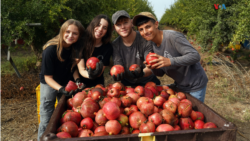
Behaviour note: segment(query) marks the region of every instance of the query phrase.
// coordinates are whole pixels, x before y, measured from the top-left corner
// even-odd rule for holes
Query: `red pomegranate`
[[[89,70],[90,67],[93,71],[94,70],[96,69],[96,64],[101,61],[97,58],[95,57],[91,57],[87,60],[86,65],[86,66]]]
[[[126,95],[127,96],[122,96],[121,98],[121,102],[123,107],[130,107],[133,101],[134,100],[130,97]]]
[[[156,54],[154,53],[150,53],[146,56],[146,60],[147,64],[152,66],[152,65],[156,64],[156,62],[152,63],[149,62],[152,61],[156,59],[158,59],[158,57],[152,56],[150,56]]]
[[[192,102],[191,101],[187,99],[184,99],[179,102],[186,102],[190,104],[192,108]]]
[[[156,83],[155,83],[151,81],[149,82],[147,82],[144,87],[147,88],[148,86],[152,86],[156,88]]]
[[[124,67],[120,65],[115,65],[111,68],[110,72],[111,76],[115,75],[117,78],[117,74],[120,74],[125,72]]]
[[[138,64],[134,64],[130,66],[129,69],[130,71],[135,72],[133,71],[138,71],[139,74],[141,71],[140,66]]]
[[[147,101],[143,103],[142,104],[139,108],[141,112],[142,113],[147,117],[152,114],[154,113],[154,104],[151,102]]]
[[[73,91],[77,89],[78,88],[76,84],[72,81],[70,80],[66,86],[65,89],[65,91],[69,92],[73,90]]]
[[[124,91],[120,91],[120,96],[122,96],[126,95],[126,92]]]
[[[175,117],[174,114],[166,109],[163,109],[160,113],[160,114],[163,118],[164,122],[168,124],[173,125],[175,121]]]
[[[140,132],[140,133],[144,133],[155,132],[155,124],[152,122],[151,121],[147,122],[145,124],[145,122],[141,124],[139,128]]]
[[[98,91],[94,91],[96,92],[92,92],[91,97],[94,101],[99,101],[101,99],[102,93]]]
[[[119,97],[120,94],[118,89],[113,87],[114,88],[112,88],[108,91],[107,95],[111,97]]]
[[[72,121],[68,121],[64,123],[58,128],[59,132],[68,132],[71,136],[72,137],[77,137],[78,133],[78,126]]]
[[[180,126],[179,125],[175,125],[174,128],[175,131],[181,130]]]
[[[120,109],[118,105],[117,107],[117,104],[113,102],[108,102],[102,107],[104,108],[102,108],[105,115],[107,119],[112,120],[114,120],[118,118],[120,114]]]
[[[67,109],[72,109],[73,107],[72,98],[69,98],[67,101]]]
[[[153,92],[154,96],[158,96],[159,94],[157,90],[157,87],[152,86],[148,86],[144,88],[147,89],[145,88],[149,89]]]
[[[103,84],[98,84],[94,87],[97,88],[105,88]]]
[[[153,122],[156,126],[160,125],[162,123],[162,119],[163,119],[161,115],[159,113],[155,113],[153,114],[148,117],[148,121],[149,121]]]
[[[197,129],[203,129],[204,125],[204,122],[201,120],[196,120],[194,123],[194,128]]]
[[[131,134],[136,134],[140,133],[140,130],[136,129],[137,130],[133,130]]]
[[[122,114],[120,114],[120,115],[117,120],[118,120],[122,127],[123,126],[128,126],[128,117],[126,115]]]
[[[130,108],[130,110],[132,113],[138,111],[138,107],[135,105],[131,105]]]
[[[171,89],[170,88],[165,91],[170,95],[174,95],[176,93]]]
[[[112,102],[116,103],[118,107],[121,107],[121,102],[120,98],[114,97],[112,97],[110,101],[111,102]]]
[[[176,113],[177,107],[177,105],[171,101],[170,100],[166,101],[163,105],[163,109],[166,109],[173,113],[173,114]]]
[[[93,126],[91,130],[94,131],[95,131],[96,128],[100,126],[95,122],[93,122]]]
[[[162,86],[163,90],[168,90],[170,88],[166,85],[164,85]]]
[[[192,110],[191,115],[190,116],[193,121],[200,120],[204,121],[204,115],[200,112]]]
[[[217,126],[212,122],[208,122],[204,124],[203,128],[217,128]]]
[[[104,99],[99,101],[99,105],[102,109],[104,105],[104,104],[110,101],[112,99],[109,97],[105,97]]]
[[[125,89],[126,94],[129,93],[134,93],[134,88],[129,87]]]
[[[140,109],[141,105],[146,102],[148,102],[153,103],[152,99],[151,99],[147,97],[141,97],[137,100],[136,104],[139,109]]]
[[[125,87],[121,82],[117,82],[113,84],[112,87],[113,88],[115,88],[119,91],[125,91]]]
[[[81,114],[77,112],[71,111],[68,112],[63,116],[64,120],[64,122],[71,121],[75,122],[77,126],[78,125],[79,125],[82,119]]]
[[[119,134],[120,130],[121,132],[121,128],[122,128],[120,123],[116,120],[110,120],[105,124],[105,128],[106,130],[109,134],[110,135],[115,135]]]
[[[87,100],[85,99],[81,106],[80,114],[81,112],[81,114],[84,118],[89,117],[93,119],[95,116],[95,112],[98,112],[99,108],[99,105],[94,101],[90,98],[91,99]]]
[[[150,89],[146,88],[144,90],[144,96],[149,98],[153,99],[155,95],[154,94]]]
[[[166,100],[166,99],[161,96],[156,96],[153,101],[154,101],[154,105],[159,106],[157,107],[161,107]]]
[[[159,95],[166,99],[167,101],[169,97],[169,94],[165,91],[167,90],[162,90]]]
[[[182,92],[179,92],[175,95],[177,95],[177,97],[180,101],[184,99],[186,99],[186,95]]]
[[[99,132],[101,132],[105,131],[106,132],[105,126],[100,126],[98,127],[94,130],[94,132],[95,134]]]
[[[154,108],[154,112],[152,113],[159,113],[159,107],[158,109],[155,105]]]
[[[126,107],[125,109],[124,107],[124,114],[128,116],[132,114],[133,113],[130,109],[130,107]]]
[[[135,86],[134,92],[138,94],[139,96],[143,96],[144,94],[144,90],[143,86],[137,86],[136,88]]]
[[[156,128],[157,133],[158,132],[162,132],[173,131],[174,129],[171,125],[167,124],[162,124],[160,125]]]
[[[178,113],[181,117],[186,118],[184,117],[189,117],[191,114],[192,110],[192,106],[190,104],[185,102],[181,102],[178,106]]]
[[[135,129],[139,129],[140,125],[147,120],[146,118],[141,112],[137,111],[135,112],[133,112],[129,117],[129,122],[131,127]]]
[[[89,137],[93,136],[93,132],[91,130],[87,129],[83,129],[83,130],[79,132],[78,137]]]
[[[80,113],[81,107],[81,106],[76,107],[78,108],[73,107],[72,109],[75,113],[76,112]]]
[[[79,92],[76,94],[75,95],[72,100],[72,103],[75,108],[77,108],[77,107],[82,105],[84,99],[88,97],[86,96],[88,95],[84,94],[84,92]]]
[[[178,106],[180,104],[180,100],[178,98],[172,97],[174,98],[169,98],[170,101],[174,103]],[[192,106],[191,105],[191,107],[192,107]]]
[[[185,130],[194,129],[194,125],[193,121],[189,118],[180,118],[179,124],[182,130]]]
[[[126,94],[126,95],[132,98],[132,104],[136,104],[136,102],[140,97],[138,94],[134,93],[130,93]]]
[[[84,118],[81,122],[80,125],[83,129],[91,129],[93,126],[93,120],[89,117]]]
[[[130,131],[128,127],[124,126],[123,126],[121,130],[121,133],[119,134],[130,134]]]
[[[71,138],[71,135],[67,132],[60,132],[55,135],[59,138]]]

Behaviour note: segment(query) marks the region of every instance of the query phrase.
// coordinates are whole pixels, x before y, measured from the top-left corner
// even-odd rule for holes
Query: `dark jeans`
[[[135,87],[139,85],[142,86],[146,86],[144,85],[148,82],[153,82],[157,84],[155,85],[160,85],[161,83],[159,79],[155,76],[154,75],[153,79],[152,79],[149,81],[142,82],[136,83],[131,83],[126,80],[127,79],[122,79],[121,82],[123,84],[126,86],[127,86]]]

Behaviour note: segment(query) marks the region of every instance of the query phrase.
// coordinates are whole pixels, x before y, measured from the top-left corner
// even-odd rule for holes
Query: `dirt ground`
[[[231,68],[231,72],[227,74],[223,65],[217,66],[207,65],[207,60],[208,54],[202,53],[197,44],[192,45],[199,51],[202,59],[202,65],[206,71],[209,81],[207,88],[207,91],[205,99],[205,104],[206,104],[222,116],[233,123],[238,127],[237,136],[237,141],[246,141],[250,139],[250,76],[249,78],[250,70],[250,62],[239,62],[246,71],[235,72]],[[1,141],[36,141],[38,129],[37,104],[36,97],[36,88],[39,84],[39,68],[38,70],[24,73],[22,74],[22,78],[18,78],[16,74],[10,75],[1,75]],[[174,83],[172,79],[166,76],[162,77],[157,77],[161,80],[161,84],[169,84]],[[115,82],[109,77],[106,70],[105,77],[105,85]],[[20,91],[20,86],[24,86],[24,90]],[[245,80],[243,85],[241,84],[242,80]],[[246,92],[241,92],[243,88]],[[242,75],[238,74],[242,72]]]

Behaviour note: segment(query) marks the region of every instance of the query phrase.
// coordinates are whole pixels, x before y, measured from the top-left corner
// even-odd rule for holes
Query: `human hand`
[[[62,86],[58,91],[58,92],[63,94],[67,97],[71,97],[73,95],[74,91],[72,90],[69,92],[66,91],[64,86]]]
[[[140,64],[140,70],[128,71],[128,75],[133,78],[136,79],[140,78],[144,76],[143,68]]]
[[[112,77],[114,81],[121,81],[124,77],[124,72],[122,73],[116,75],[118,76],[113,75]]]
[[[171,65],[171,62],[169,58],[166,58],[157,54],[151,54],[153,55],[149,55],[153,57],[153,56],[158,58],[159,59],[155,59],[149,62],[150,63],[156,63],[152,65],[146,65],[148,68],[153,69],[158,69],[163,67],[167,67]]]
[[[86,69],[88,73],[90,79],[94,79],[98,77],[102,72],[103,68],[103,64],[101,60],[100,62],[96,63],[96,68],[97,69],[93,70],[89,67],[89,70],[87,67]]]

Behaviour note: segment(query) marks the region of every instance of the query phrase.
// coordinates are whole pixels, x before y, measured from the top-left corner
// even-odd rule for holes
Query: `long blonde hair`
[[[49,46],[53,45],[57,45],[57,51],[56,49],[58,59],[62,62],[64,61],[61,56],[61,54],[63,49],[63,45],[64,39],[63,41],[63,36],[69,25],[74,25],[78,27],[79,35],[79,37],[77,43],[81,38],[82,40],[83,33],[84,35],[84,30],[85,30],[82,24],[78,20],[72,19],[70,19],[63,23],[63,24],[60,29],[60,30],[59,34],[50,40],[43,46],[43,50],[44,50]]]

